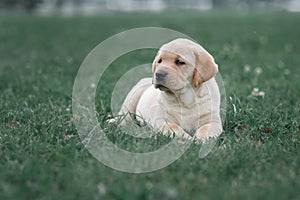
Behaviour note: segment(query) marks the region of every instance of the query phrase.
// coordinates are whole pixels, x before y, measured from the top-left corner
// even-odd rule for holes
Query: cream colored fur
[[[174,134],[179,137],[183,137],[189,139],[193,138],[185,132],[195,130],[195,139],[204,140],[210,137],[215,137],[221,134],[222,130],[222,125],[220,117],[220,95],[218,86],[214,77],[218,70],[218,67],[213,58],[205,49],[198,44],[188,39],[176,39],[162,46],[158,52],[153,62],[152,69],[153,74],[152,78],[147,78],[143,79],[136,84],[129,93],[126,98],[118,115],[124,115],[128,113],[132,113],[138,116],[137,120],[143,120],[151,125],[155,130],[161,131],[165,134]],[[120,125],[123,126],[131,120],[130,115],[127,115]]]

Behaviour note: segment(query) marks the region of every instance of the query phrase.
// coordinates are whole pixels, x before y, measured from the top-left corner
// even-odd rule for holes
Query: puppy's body
[[[178,39],[162,46],[155,59],[152,68],[154,77],[142,79],[130,92],[127,96],[123,104],[119,114],[123,115],[129,112],[138,115],[137,119],[145,121],[154,128],[164,133],[173,132],[178,136],[188,138],[192,138],[185,131],[196,130],[195,138],[202,139],[218,136],[222,131],[221,119],[219,114],[220,102],[220,96],[218,86],[213,76],[217,73],[217,66],[210,54],[199,45],[187,39]],[[124,125],[132,118],[128,115],[120,124]]]

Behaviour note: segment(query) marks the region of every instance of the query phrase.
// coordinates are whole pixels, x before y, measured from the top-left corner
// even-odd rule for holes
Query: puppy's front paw
[[[219,136],[222,132],[222,126],[220,124],[214,123],[209,123],[211,124],[206,124],[202,126],[196,131],[195,136],[195,137],[197,140],[204,141],[210,138],[215,138]]]
[[[210,128],[210,124],[207,124],[199,128],[196,132],[195,137],[196,139],[204,141],[208,135],[208,132]]]
[[[168,123],[163,126],[161,130],[164,135],[169,135],[174,136],[174,133],[176,137],[185,138],[183,139],[191,140],[192,138],[189,134],[184,131],[180,126],[174,123]]]

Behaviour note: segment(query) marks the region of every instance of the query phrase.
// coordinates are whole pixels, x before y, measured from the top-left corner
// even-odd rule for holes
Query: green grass
[[[300,117],[300,83],[300,39],[299,14],[278,13],[256,14],[197,13],[181,14],[175,12],[167,14],[128,14],[106,15],[95,17],[73,17],[67,18],[27,16],[0,16],[0,182],[0,199],[300,199],[300,175]],[[101,164],[85,149],[78,136],[72,120],[71,103],[72,87],[81,62],[96,45],[108,37],[121,31],[142,26],[156,26],[169,28],[185,33],[196,40],[211,52],[219,66],[225,85],[228,103],[224,131],[212,153],[202,160],[198,156],[199,146],[195,144],[178,160],[169,166],[158,171],[144,174],[133,174],[116,171]],[[110,95],[115,82],[131,67],[152,61],[154,52],[148,51],[136,51],[122,57],[114,63],[98,87],[97,98],[98,118],[102,126],[110,113]],[[150,149],[155,149],[166,142],[166,138],[160,137],[150,145],[142,142],[131,140],[120,134],[114,134],[117,128],[111,127],[108,131],[110,139],[126,149],[142,151],[144,146]],[[265,92],[265,98],[251,96],[251,90],[256,87]],[[246,64],[252,68],[248,73],[243,70]],[[254,72],[257,67],[263,70],[259,75]],[[232,104],[237,108],[235,113]]]

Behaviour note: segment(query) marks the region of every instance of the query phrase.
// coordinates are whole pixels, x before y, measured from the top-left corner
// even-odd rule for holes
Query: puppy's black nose
[[[156,79],[160,81],[164,79],[166,77],[167,73],[168,72],[163,71],[159,71],[155,73]]]

